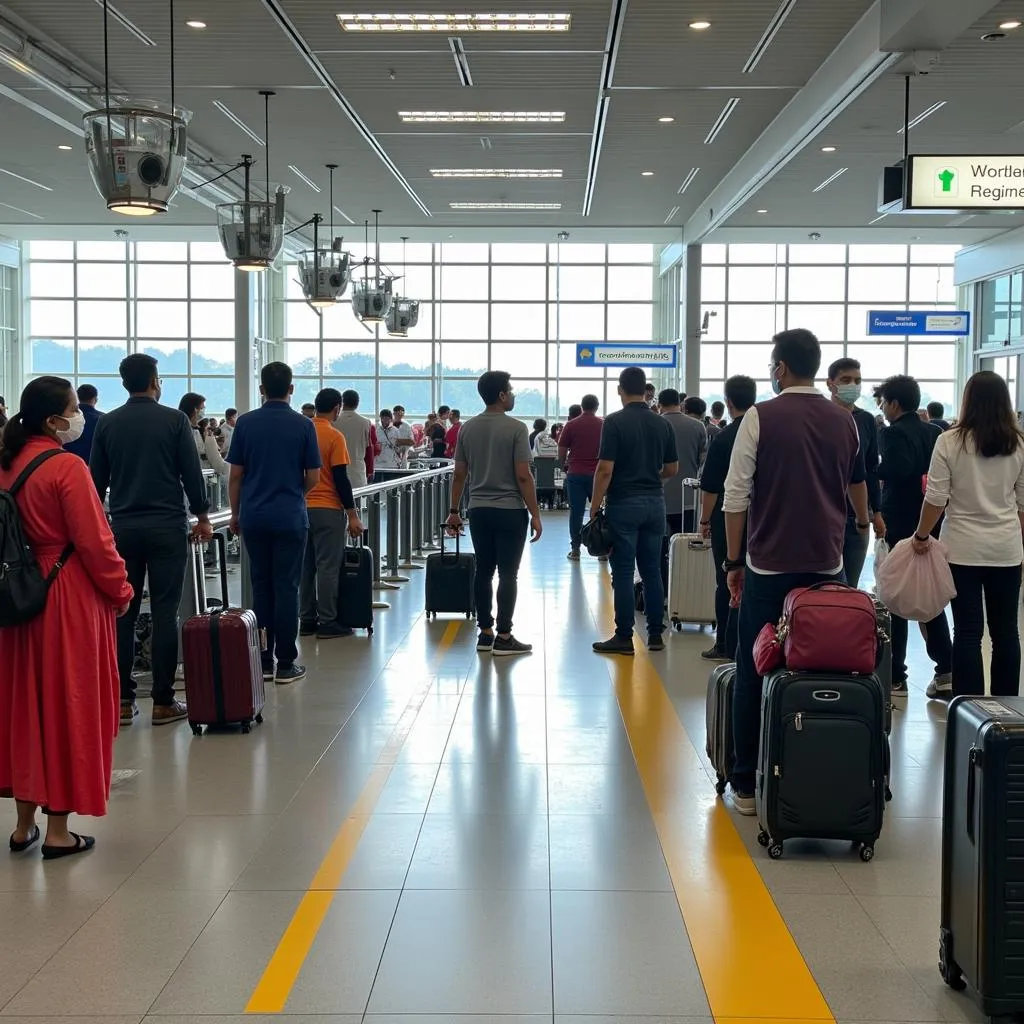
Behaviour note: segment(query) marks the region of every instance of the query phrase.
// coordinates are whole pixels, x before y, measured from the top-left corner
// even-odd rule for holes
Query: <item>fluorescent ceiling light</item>
[[[768,213],[768,210],[764,208],[761,208],[756,210],[757,215],[758,214],[763,215]]]
[[[339,207],[336,204],[333,208],[335,213],[336,213],[344,219],[350,224],[355,224],[354,220],[350,217]]]
[[[641,175],[645,177],[649,177],[654,176],[654,172],[649,170],[641,171]]]
[[[27,183],[43,190],[50,192],[54,191],[52,188],[32,179],[0,167],[0,173],[4,174]]]
[[[505,210],[509,211],[524,210],[561,210],[562,203],[507,202],[450,202],[449,207],[454,210]]]
[[[837,151],[837,147],[829,145],[830,146],[825,146],[821,147],[821,152],[826,153],[833,153]]]
[[[782,0],[782,2],[746,61],[742,69],[743,74],[752,73],[756,68],[773,42],[783,25],[795,6],[797,0]]]
[[[696,31],[703,31],[711,27],[711,22],[704,20],[699,20],[689,23],[689,28]]]
[[[65,144],[61,144],[57,146],[58,150],[65,151],[71,151],[73,147],[69,145]]]
[[[658,122],[664,124],[673,123],[676,118],[669,116],[658,117]]]
[[[677,191],[680,195],[684,194],[693,182],[699,172],[700,168],[694,166],[688,173],[683,182]]]
[[[737,97],[731,97],[727,102],[704,140],[705,145],[711,144],[722,130],[730,116],[738,105],[741,100]]]
[[[259,145],[264,146],[264,140],[250,127],[221,101],[216,99],[212,101],[214,107],[217,109],[244,133]]]
[[[999,27],[1001,30],[1008,31],[1017,29],[1021,27],[1022,23],[1020,20],[1011,20],[1000,23]]]
[[[662,223],[667,224],[675,218],[678,214],[681,208],[677,205],[672,208]]]
[[[565,121],[566,115],[564,111],[399,111],[398,115],[404,123],[559,123]]]
[[[208,26],[205,22],[196,19],[186,21],[186,26],[195,29],[204,29]]]
[[[107,1],[106,6],[103,0],[95,0],[97,5],[104,8],[105,13],[120,24],[132,35],[140,42],[149,47],[154,47],[157,45],[155,41],[145,33],[121,12]]]
[[[880,222],[884,219],[890,214],[887,213],[883,213],[868,222],[869,226],[874,225]]]
[[[562,169],[542,169],[528,168],[516,169],[452,168],[430,169],[430,175],[439,178],[561,178],[563,174]]]
[[[321,188],[317,185],[303,173],[294,165],[288,165],[289,170],[309,187],[317,193],[321,193]]]
[[[34,218],[40,220],[44,220],[45,218],[35,213],[4,202],[0,202],[0,206],[11,210]]]
[[[347,32],[379,32],[402,33],[433,32],[568,32],[571,25],[571,15],[567,13],[486,13],[464,14],[434,13],[403,13],[355,14],[343,13],[336,15],[341,29]]]
[[[818,193],[826,188],[845,173],[848,169],[847,166],[839,169],[827,178],[812,190],[814,193]]]
[[[926,119],[946,105],[946,101],[943,100],[935,103],[909,122],[909,128],[914,128]],[[901,126],[896,134],[903,134],[905,129]]]

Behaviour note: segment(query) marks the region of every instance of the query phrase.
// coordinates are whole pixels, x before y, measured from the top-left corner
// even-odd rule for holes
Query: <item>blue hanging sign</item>
[[[675,368],[677,364],[677,345],[592,343],[577,343],[576,348],[576,367],[619,367],[634,366],[660,368]]]
[[[970,313],[966,311],[899,311],[871,310],[867,316],[867,334],[871,336],[966,336],[970,334]]]

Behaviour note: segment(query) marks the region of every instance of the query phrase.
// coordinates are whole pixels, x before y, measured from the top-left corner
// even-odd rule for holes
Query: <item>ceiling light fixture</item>
[[[667,224],[675,218],[678,214],[681,208],[677,205],[672,208],[662,223]]]
[[[1012,31],[1020,28],[1023,23],[1019,20],[1009,20],[999,24],[999,29],[1006,31]]]
[[[71,151],[73,147],[69,145],[65,144],[59,144],[57,147],[58,150],[65,151]]]
[[[822,191],[844,174],[848,170],[847,166],[842,168],[841,167],[812,190],[813,193],[817,193]]]
[[[230,121],[258,145],[264,146],[264,141],[258,134],[219,99],[212,100],[213,106],[217,109]]]
[[[756,210],[756,214],[762,215],[767,214],[768,210],[764,208],[760,208]]]
[[[299,169],[294,165],[288,165],[288,169],[311,189],[318,194],[322,191],[320,187],[308,177]]]
[[[207,23],[203,21],[195,19],[186,21],[185,25],[188,27],[199,30],[207,28]]]
[[[398,116],[404,123],[560,123],[565,121],[566,115],[564,111],[399,111]]]
[[[460,37],[452,36],[448,40],[450,49],[452,54],[460,84],[464,87],[473,87],[474,84],[466,50]]]
[[[676,118],[669,116],[658,117],[658,122],[664,124],[673,123]]]
[[[649,177],[654,176],[654,172],[649,170],[641,171],[641,175],[645,177]]]
[[[742,73],[749,74],[755,70],[763,58],[795,6],[797,0],[783,0],[761,37],[751,52],[742,69]]]
[[[334,235],[333,212],[333,176],[338,164],[326,164],[330,176],[329,192],[331,209],[330,228],[330,248],[322,250],[319,245],[318,227],[324,218],[318,213],[311,218],[313,230],[313,249],[299,252],[297,259],[299,281],[308,305],[315,311],[336,305],[343,296],[351,280],[351,253],[342,250],[343,238]],[[306,224],[287,232],[293,234]]]
[[[44,220],[44,217],[33,212],[4,202],[0,202],[0,206],[11,210],[34,218],[38,220]]]
[[[723,109],[705,138],[704,143],[706,145],[713,143],[740,102],[739,97],[733,97],[728,99]]]
[[[35,180],[9,170],[5,168],[0,167],[0,173],[4,174],[29,184],[40,189],[50,192],[54,191],[53,188]]]
[[[156,47],[157,43],[137,26],[119,10],[104,0],[95,0],[96,4],[104,8],[104,18],[108,16],[116,21],[141,43],[150,47]]]
[[[677,194],[683,195],[698,175],[700,169],[699,167],[695,167],[690,170],[677,191]]]
[[[504,210],[508,211],[519,210],[559,210],[563,207],[561,203],[526,202],[450,202],[449,207],[453,210]]]
[[[898,130],[897,134],[903,135],[906,127],[913,128],[917,126],[929,117],[945,106],[947,101],[942,100],[937,102],[912,119],[907,126],[901,126]]]
[[[410,329],[418,325],[420,301],[396,295],[393,305],[386,318],[386,329],[389,336],[406,338]],[[406,244],[409,236],[402,236],[403,248],[403,272],[402,279],[406,279],[407,271]]]
[[[696,31],[703,31],[709,29],[711,26],[711,22],[704,20],[699,20],[689,23],[689,28]]]
[[[175,107],[175,21],[174,0],[169,1],[170,23],[169,55],[170,65],[170,105],[132,102],[111,106],[108,31],[110,16],[109,0],[98,0],[103,6],[104,82],[105,108],[87,111],[83,116],[86,157],[92,179],[108,210],[131,216],[149,216],[166,211],[181,182],[187,159],[187,127],[191,112]]]
[[[394,299],[393,292],[393,277],[383,272],[380,262],[379,221],[381,210],[375,209],[375,255],[372,259],[369,254],[369,242],[368,221],[364,221],[365,235],[365,254],[362,265],[363,275],[362,279],[354,282],[351,303],[356,317],[362,324],[379,323],[385,320],[392,307]],[[370,276],[370,266],[372,262],[374,270],[373,277]]]
[[[563,177],[563,169],[555,169],[525,168],[517,169],[452,168],[430,169],[430,174],[436,178],[480,178],[484,179],[493,178],[513,179],[526,178],[544,178],[551,179]]]
[[[354,220],[345,213],[340,207],[335,204],[332,204],[332,210],[340,216],[350,224],[355,224]]]
[[[569,32],[571,25],[571,15],[567,13],[487,13],[465,14],[433,13],[403,13],[353,14],[343,13],[336,16],[340,27],[344,32],[377,32],[400,33],[435,32]]]
[[[837,147],[835,146],[829,145],[821,147],[821,152],[826,153],[833,153],[837,151]]]

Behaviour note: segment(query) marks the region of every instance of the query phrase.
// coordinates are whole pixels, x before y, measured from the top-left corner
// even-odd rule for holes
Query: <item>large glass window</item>
[[[908,373],[919,379],[925,399],[944,401],[950,413],[956,373],[956,342],[954,338],[877,337],[867,334],[868,312],[873,309],[953,309],[957,298],[953,281],[953,257],[959,246],[945,245],[834,244],[822,245],[731,244],[702,247],[702,309],[713,314],[702,342],[700,369],[702,398],[720,398],[727,375],[746,374],[758,381],[759,396],[766,399],[771,393],[767,379],[772,335],[781,329],[805,327],[817,334],[822,346],[822,379],[833,360],[848,355],[861,361],[864,380],[873,384],[893,374]],[[985,284],[981,322],[985,338],[1001,342],[1011,330],[1010,319],[1021,311],[1021,275],[1017,275],[1016,292],[1010,278]],[[867,386],[863,406],[873,409]]]

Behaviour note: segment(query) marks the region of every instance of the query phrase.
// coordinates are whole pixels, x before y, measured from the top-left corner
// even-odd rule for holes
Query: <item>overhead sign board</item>
[[[641,345],[601,343],[577,343],[576,348],[576,367],[619,367],[634,366],[664,368],[674,368],[677,364],[677,347],[673,345]]]
[[[1024,155],[999,156],[969,155],[948,156],[914,155],[909,158],[907,193],[905,203],[906,209],[937,210],[989,209],[1000,210],[1024,209]]]
[[[939,312],[870,310],[867,316],[867,334],[871,336],[965,336],[970,334],[970,313],[966,311],[945,311]]]

